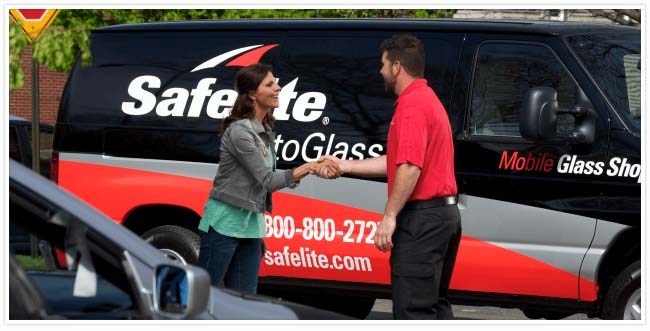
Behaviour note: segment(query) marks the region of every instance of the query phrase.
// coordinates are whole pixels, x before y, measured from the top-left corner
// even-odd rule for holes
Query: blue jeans
[[[261,238],[238,238],[226,236],[219,233],[210,227],[207,233],[201,231],[201,238],[200,251],[198,261],[198,265],[207,270],[211,278],[212,285],[219,286],[251,293],[256,293],[258,277],[261,260]]]

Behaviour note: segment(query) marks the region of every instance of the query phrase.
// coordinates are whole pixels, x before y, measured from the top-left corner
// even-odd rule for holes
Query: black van
[[[233,77],[242,66],[260,62],[272,65],[281,86],[280,108],[274,109],[278,168],[290,168],[328,153],[348,160],[383,155],[395,97],[386,93],[380,72],[380,41],[397,33],[411,33],[423,40],[426,51],[425,77],[447,109],[453,128],[463,236],[451,284],[453,303],[521,308],[530,317],[561,318],[577,312],[608,319],[641,319],[640,217],[641,169],[640,29],[622,26],[559,22],[368,19],[364,20],[252,20],[173,22],[111,26],[91,33],[92,66],[75,65],[65,86],[55,131],[53,177],[61,185],[182,263],[196,263],[199,239],[197,227],[219,160],[218,127],[234,102]],[[260,271],[261,291],[362,317],[370,311],[376,298],[390,298],[388,256],[375,249],[372,240],[386,200],[386,178],[345,177],[331,181],[308,177],[295,189],[276,193],[273,215],[266,215],[268,249]]]

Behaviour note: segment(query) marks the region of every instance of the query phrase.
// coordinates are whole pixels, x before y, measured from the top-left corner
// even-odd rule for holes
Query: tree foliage
[[[393,9],[287,9],[278,10],[266,9],[261,10],[253,9],[247,10],[211,9],[140,9],[136,10],[110,9],[71,10],[63,9],[40,39],[32,44],[33,51],[32,56],[39,63],[47,65],[48,69],[66,72],[70,70],[80,53],[84,65],[89,65],[91,61],[89,33],[94,29],[110,25],[133,23],[209,19],[277,18],[436,18],[448,18],[453,16],[455,10]],[[10,89],[21,88],[24,84],[24,75],[20,66],[20,55],[28,41],[22,32],[19,24],[10,24]]]
[[[589,10],[592,15],[609,19],[614,22],[624,25],[635,26],[640,26],[641,22],[641,9],[614,9],[612,10]]]

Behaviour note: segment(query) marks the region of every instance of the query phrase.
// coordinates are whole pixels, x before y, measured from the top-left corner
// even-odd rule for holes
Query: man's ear
[[[401,63],[398,61],[394,61],[392,65],[393,73],[395,75],[397,75],[401,70]]]

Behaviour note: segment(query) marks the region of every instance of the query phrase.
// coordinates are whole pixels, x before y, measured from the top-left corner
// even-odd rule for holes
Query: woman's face
[[[279,95],[281,88],[276,81],[276,79],[271,72],[268,72],[265,78],[260,84],[257,89],[254,93],[249,96],[256,101],[257,106],[263,109],[268,110],[280,107],[279,106]]]

